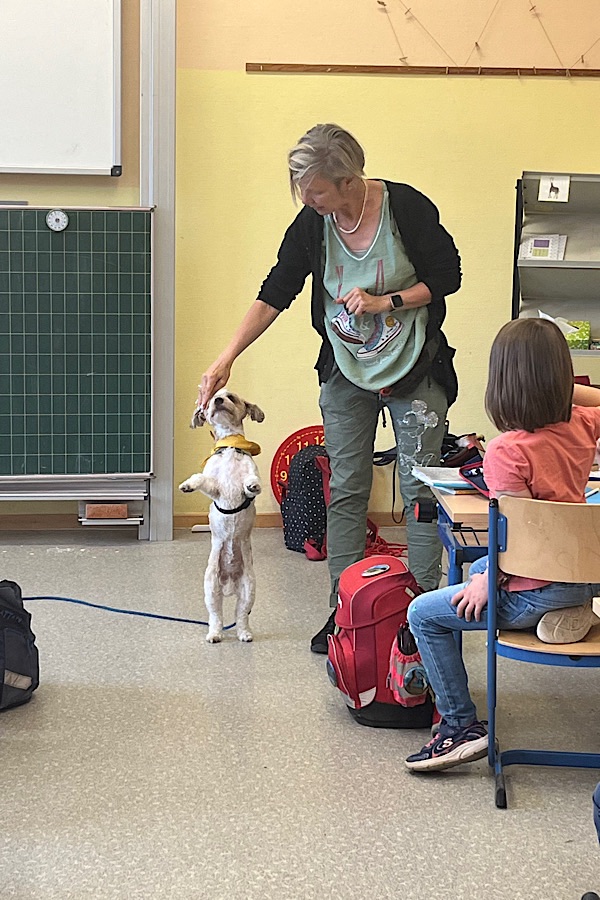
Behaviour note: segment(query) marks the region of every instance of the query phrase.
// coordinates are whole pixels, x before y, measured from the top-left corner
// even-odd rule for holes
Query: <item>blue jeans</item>
[[[483,609],[480,621],[468,621],[457,615],[456,608],[450,603],[453,596],[465,586],[466,582],[445,587],[419,596],[413,600],[408,609],[408,621],[416,642],[435,697],[438,711],[449,727],[456,728],[468,725],[477,719],[477,713],[468,689],[468,678],[461,652],[453,633],[460,631],[481,631],[487,629],[487,609]],[[540,589],[518,592],[499,591],[497,621],[499,628],[519,630],[536,626],[544,613],[554,609],[583,605],[593,597],[593,586],[588,584],[577,585],[560,583],[553,583]],[[487,556],[471,564],[469,575],[485,571],[487,567]]]
[[[594,821],[598,837],[600,843],[600,782],[596,788],[593,796],[594,816]]]
[[[338,583],[342,570],[364,557],[367,512],[373,477],[373,451],[381,403],[378,393],[364,390],[347,381],[335,364],[328,381],[321,386],[320,403],[325,432],[325,447],[330,457],[331,473],[331,498],[327,513],[327,553],[331,584],[330,606],[337,606]],[[386,397],[384,402],[390,416],[398,449],[398,476],[406,517],[409,566],[417,581],[426,590],[434,590],[440,582],[442,547],[435,523],[418,523],[413,511],[418,500],[433,499],[430,489],[411,474],[412,465],[438,465],[448,405],[444,390],[427,376],[408,398]],[[411,408],[414,400],[421,400],[427,414],[436,413],[437,425],[425,427],[413,414]]]

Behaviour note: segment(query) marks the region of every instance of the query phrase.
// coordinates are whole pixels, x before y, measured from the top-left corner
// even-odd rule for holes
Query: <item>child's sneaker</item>
[[[548,643],[573,643],[583,640],[592,627],[600,621],[592,609],[592,602],[588,601],[585,605],[552,610],[544,614],[538,623],[536,631],[539,640]]]
[[[460,729],[455,734],[450,736],[438,733],[423,747],[421,751],[408,757],[404,763],[409,769],[417,771],[430,771],[444,769],[482,758],[488,754],[488,734],[484,723],[476,721],[470,725]]]

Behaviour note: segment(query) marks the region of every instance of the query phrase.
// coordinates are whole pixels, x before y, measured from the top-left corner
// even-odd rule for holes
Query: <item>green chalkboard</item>
[[[65,210],[70,221],[63,231],[53,232],[45,222],[48,209],[0,208],[0,476],[150,473],[151,423],[151,212],[147,210]]]

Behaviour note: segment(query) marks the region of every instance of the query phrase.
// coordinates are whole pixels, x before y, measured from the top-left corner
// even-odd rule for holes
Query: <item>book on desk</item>
[[[412,466],[412,475],[429,486],[446,493],[455,494],[469,494],[475,492],[475,488],[471,485],[461,476],[459,468],[447,467],[438,467]]]
[[[421,481],[437,491],[447,494],[470,494],[477,493],[476,487],[468,482],[461,476],[459,468],[445,467],[431,467],[413,466],[412,474]],[[600,472],[595,470],[590,473],[589,479],[590,483],[585,492],[586,503],[600,504]]]

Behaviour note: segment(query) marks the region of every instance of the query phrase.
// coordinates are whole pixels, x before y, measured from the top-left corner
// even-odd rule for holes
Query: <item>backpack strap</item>
[[[326,508],[330,503],[330,481],[331,471],[329,457],[325,455],[315,455],[314,462],[318,470],[320,470],[322,475],[323,492]],[[322,544],[319,546],[313,538],[308,538],[304,543],[304,549],[307,559],[314,561],[319,561],[327,559],[327,537],[325,532]]]
[[[331,471],[329,457],[324,455],[319,455],[314,458],[315,464],[322,474],[323,484],[323,490],[326,506],[328,506],[330,502],[330,481]]]
[[[371,519],[367,518],[367,536],[365,554],[366,557],[377,555],[388,555],[396,557],[406,556],[408,551],[407,545],[398,543],[389,542],[379,535],[379,530],[377,525]]]
[[[316,541],[310,537],[304,543],[304,549],[307,559],[314,561],[319,561],[327,559],[327,543],[326,534],[325,534],[322,545],[319,547]]]

